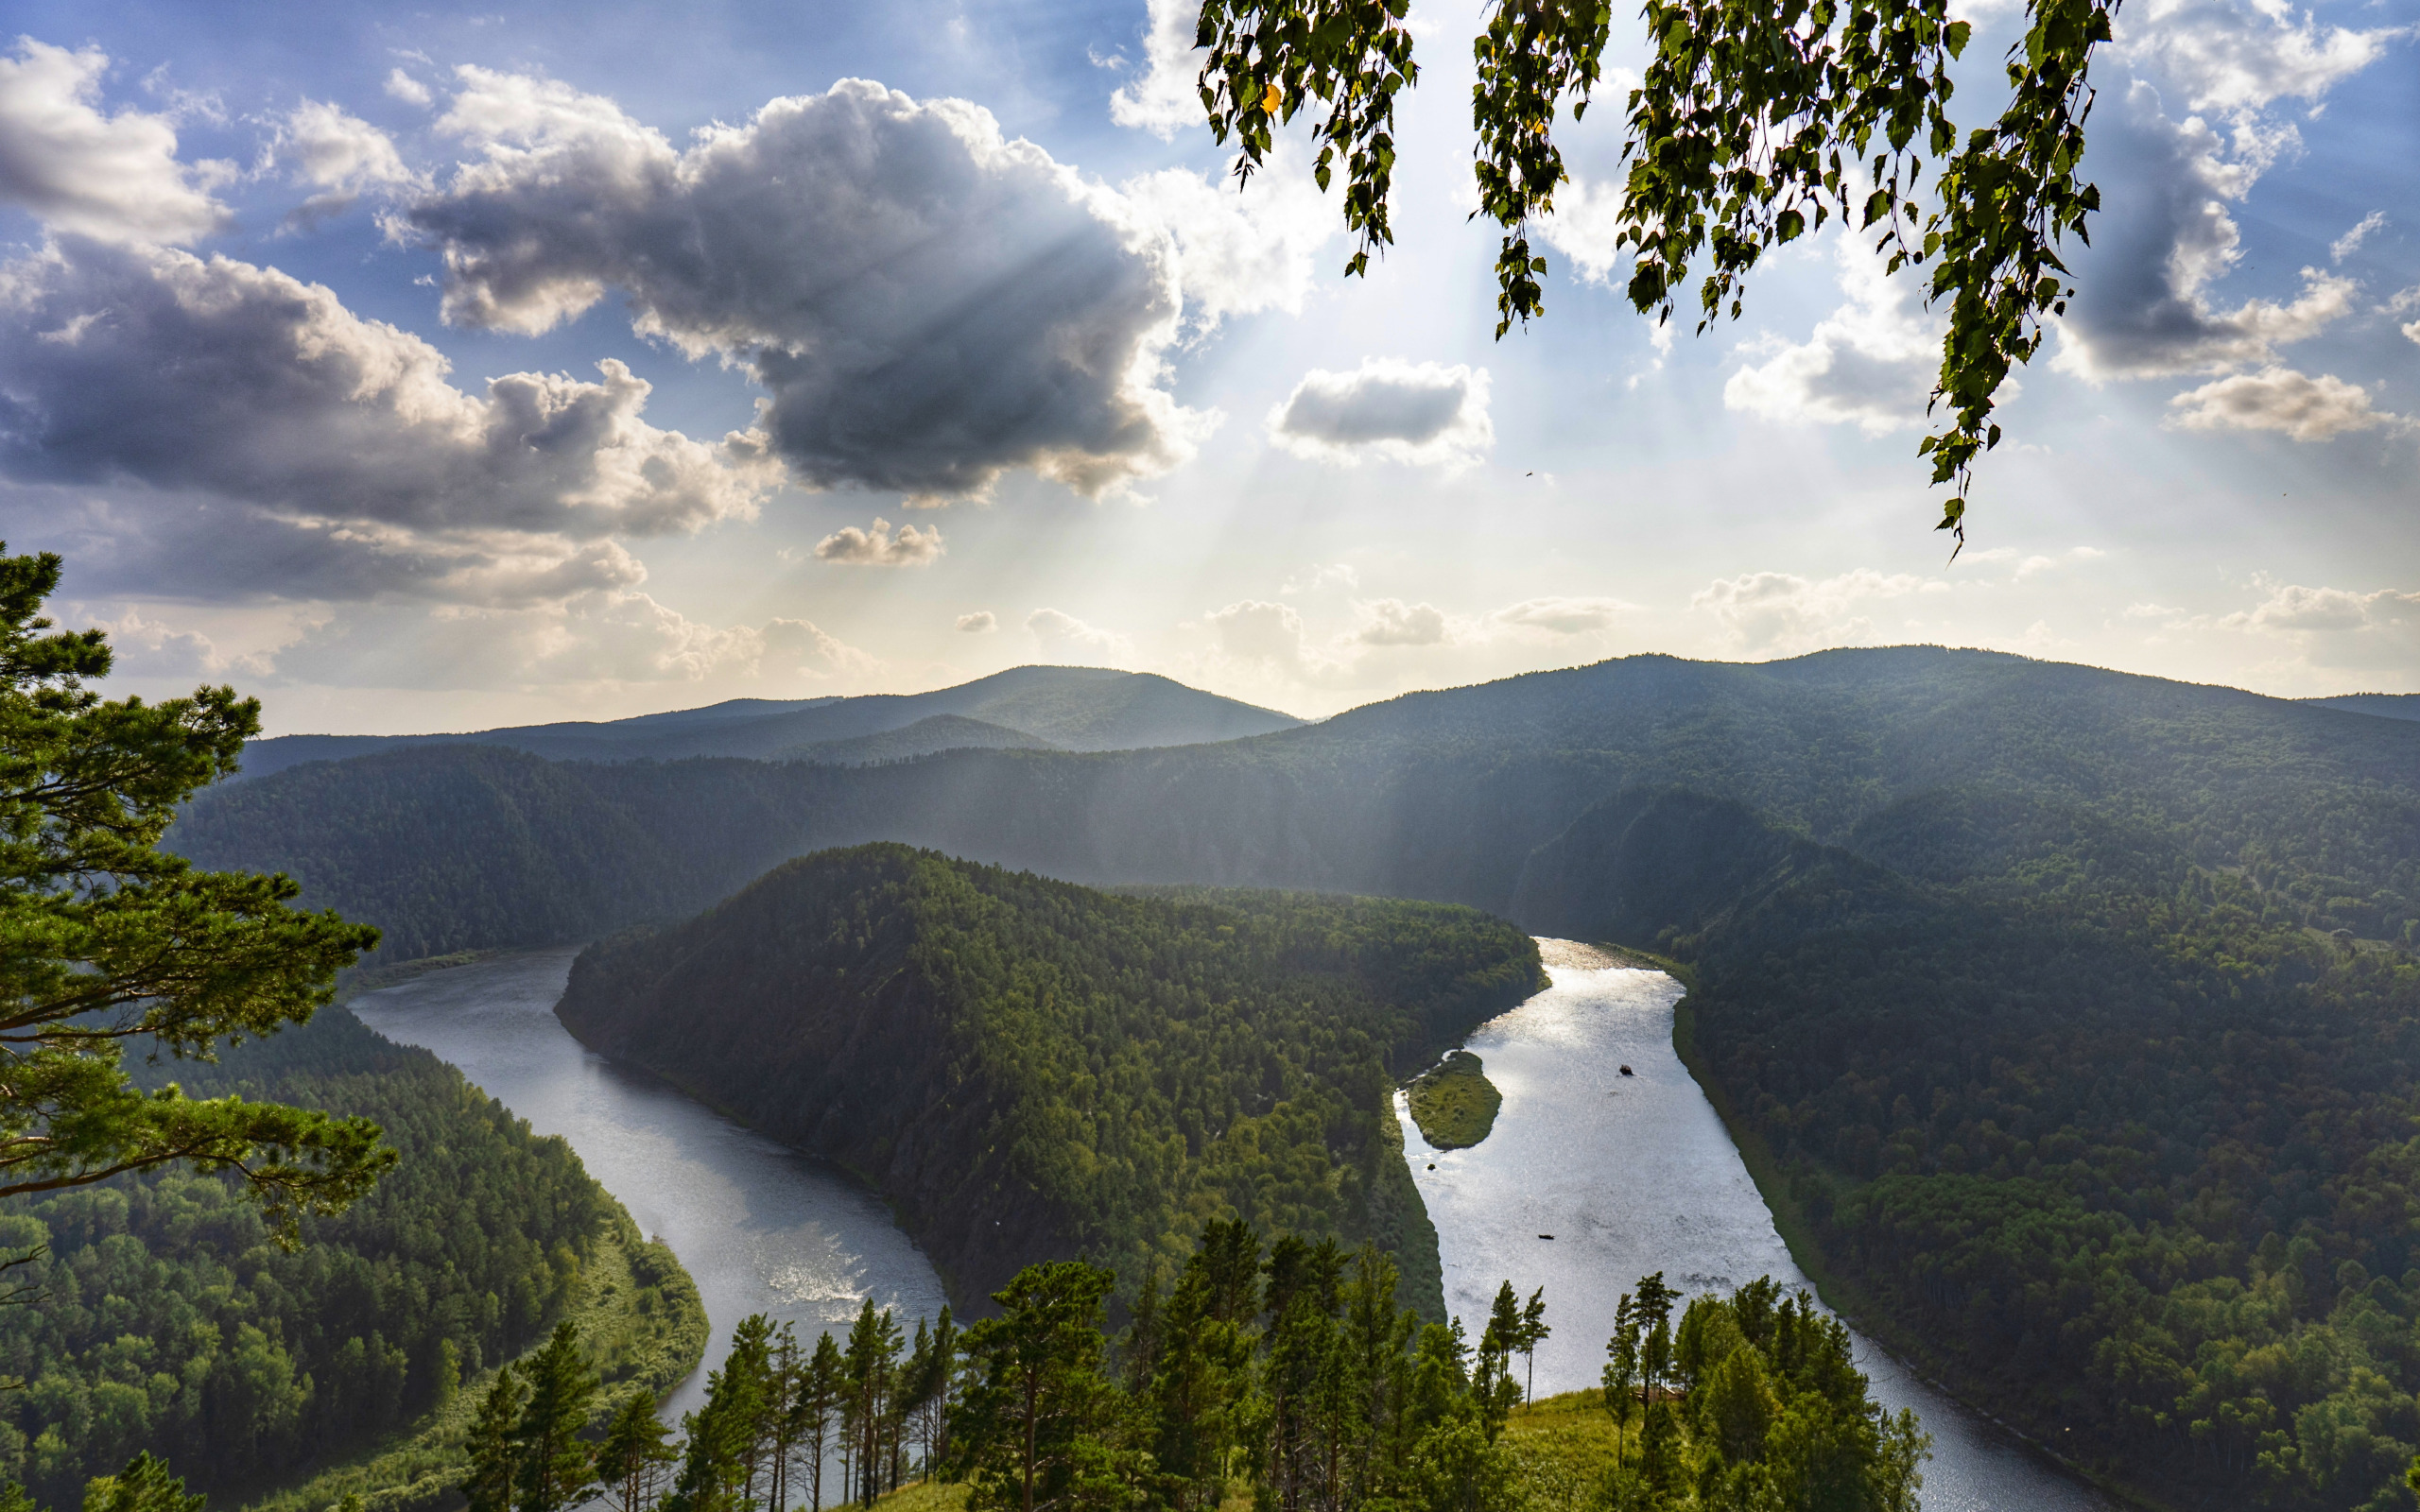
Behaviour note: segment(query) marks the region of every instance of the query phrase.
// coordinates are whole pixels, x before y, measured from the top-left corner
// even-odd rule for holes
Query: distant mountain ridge
[[[2303,703],[2391,718],[2420,721],[2420,694],[2359,693],[2298,700]]]
[[[726,756],[761,760],[821,760],[816,748],[890,734],[945,715],[1027,737],[1020,742],[947,726],[933,727],[924,739],[890,743],[881,755],[843,755],[843,765],[958,747],[934,741],[951,732],[974,734],[957,745],[995,747],[1013,745],[1082,751],[1145,748],[1220,741],[1268,733],[1303,723],[1290,715],[1198,690],[1156,675],[1107,669],[1036,665],[1014,668],[958,686],[920,694],[780,700],[745,699],[604,722],[564,722],[467,732],[396,736],[292,735],[253,742],[246,749],[243,775],[255,780],[310,761],[339,760],[414,747],[476,745],[504,747],[554,760],[616,762]]]
[[[490,747],[432,747],[311,766],[201,795],[168,844],[200,863],[288,868],[306,898],[386,927],[393,956],[524,940],[590,938],[625,924],[682,917],[792,856],[868,840],[899,840],[1076,882],[1286,886],[1471,903],[1543,932],[1651,949],[1690,968],[1675,1039],[1746,1148],[1769,1199],[1872,1309],[1862,1320],[1958,1389],[2103,1474],[2177,1501],[2287,1512],[2395,1503],[2420,1435],[2420,720],[1995,653],[1906,645],[1735,665],[1651,655],[1397,698],[1244,741],[1118,752],[964,750],[857,767],[738,761],[572,765]],[[2246,1360],[2310,1361],[2291,1373],[2250,1374]],[[2277,1475],[2245,1492],[2256,1459]]]

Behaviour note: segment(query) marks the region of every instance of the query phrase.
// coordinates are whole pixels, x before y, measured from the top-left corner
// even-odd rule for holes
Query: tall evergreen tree
[[[721,1366],[710,1373],[706,1402],[684,1419],[685,1445],[681,1466],[667,1504],[677,1512],[746,1512],[750,1479],[757,1468],[769,1376],[771,1327],[763,1314],[752,1314],[735,1328],[732,1347]]]
[[[1105,1371],[1101,1309],[1115,1280],[1112,1273],[1080,1261],[1046,1263],[1026,1268],[992,1298],[1002,1312],[967,1331],[967,1351],[981,1372],[951,1430],[954,1465],[971,1483],[970,1506],[974,1512],[1046,1512],[1117,1505],[1133,1495],[1132,1466],[1123,1452],[1125,1400]]]
[[[205,1497],[186,1494],[183,1480],[171,1474],[165,1462],[146,1452],[138,1452],[122,1472],[114,1476],[98,1477],[89,1483],[83,1502],[83,1512],[202,1512]]]
[[[515,1512],[562,1512],[581,1503],[596,1483],[595,1448],[583,1438],[599,1383],[597,1373],[587,1363],[576,1326],[568,1320],[559,1323],[545,1344],[519,1366],[528,1393],[512,1435],[517,1466]]]
[[[475,1414],[466,1440],[467,1469],[459,1487],[469,1503],[470,1512],[511,1512],[521,1475],[516,1430],[527,1394],[517,1368],[508,1366],[498,1371]]]
[[[844,1388],[845,1362],[841,1350],[828,1332],[819,1335],[790,1408],[798,1425],[793,1440],[796,1454],[805,1469],[810,1509],[820,1512],[823,1505],[823,1468],[828,1454],[836,1446]]]
[[[1552,1330],[1546,1320],[1546,1311],[1543,1297],[1544,1287],[1540,1286],[1534,1291],[1522,1310],[1517,1339],[1518,1347],[1524,1357],[1527,1373],[1523,1397],[1525,1403],[1533,1400],[1534,1377],[1534,1349],[1550,1335]]]
[[[648,1512],[654,1504],[665,1469],[679,1457],[668,1442],[670,1433],[661,1421],[653,1400],[643,1391],[633,1393],[610,1419],[595,1458],[596,1473],[614,1512]]]
[[[396,1157],[369,1121],[232,1096],[204,1100],[138,1090],[121,1064],[125,1043],[139,1040],[177,1057],[210,1060],[217,1046],[302,1022],[332,996],[336,972],[378,942],[377,930],[290,906],[300,888],[289,877],[201,871],[156,846],[187,798],[236,770],[245,742],[259,731],[259,704],[221,686],[154,705],[136,698],[106,702],[86,685],[109,674],[112,656],[101,630],[60,631],[39,610],[60,582],[57,555],[9,556],[0,547],[0,1042],[9,1072],[0,1082],[0,1197],[79,1185],[173,1160],[236,1175],[290,1244],[301,1213],[339,1211],[362,1195]]]

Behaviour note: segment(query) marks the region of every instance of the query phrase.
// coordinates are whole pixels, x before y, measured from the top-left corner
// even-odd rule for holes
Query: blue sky
[[[1185,14],[1164,5],[986,5],[401,8],[96,4],[12,6],[0,107],[0,538],[68,556],[67,615],[114,629],[127,688],[157,695],[223,679],[262,695],[273,731],[422,730],[624,714],[732,697],[918,690],[1035,660],[1132,666],[1311,715],[1397,693],[1641,651],[1750,660],[1833,645],[1918,641],[1989,646],[2290,695],[2420,686],[2420,3],[2132,2],[2102,61],[2088,165],[2109,205],[2076,265],[2083,295],[2004,408],[2011,439],[1981,470],[1966,554],[1950,565],[1915,447],[1938,327],[1856,244],[1819,237],[1760,269],[1740,322],[1660,335],[1621,299],[1607,212],[1619,111],[1574,133],[1543,323],[1493,340],[1492,234],[1469,223],[1469,5],[1415,5],[1424,77],[1404,115],[1395,249],[1366,281],[1342,279],[1338,213],[1288,158],[1239,198],[1186,101]],[[1981,118],[2016,7],[1979,5],[1959,118]]]

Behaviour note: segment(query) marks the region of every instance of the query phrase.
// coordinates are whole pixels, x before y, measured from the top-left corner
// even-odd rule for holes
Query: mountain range
[[[715,756],[844,765],[892,760],[950,748],[1020,747],[1087,751],[1161,747],[1234,739],[1293,727],[1303,722],[1286,714],[1197,690],[1155,675],[1082,667],[1026,666],[928,693],[782,700],[742,699],[605,722],[565,722],[458,733],[389,736],[297,734],[251,742],[245,752],[243,775],[256,780],[302,764],[434,745],[493,745],[558,760],[617,762]]]
[[[603,936],[633,926],[717,955],[737,951],[677,925],[796,856],[886,840],[1078,883],[1298,888],[1470,905],[1544,931],[1655,951],[1690,979],[1675,1039],[1736,1136],[1795,1252],[1839,1306],[1965,1396],[2118,1480],[2190,1503],[2348,1508],[2398,1497],[2420,1431],[2420,720],[1993,653],[1914,646],[1835,651],[1757,665],[1641,657],[1391,699],[1323,721],[1221,742],[1131,750],[962,749],[854,767],[725,758],[599,765],[472,745],[409,748],[299,767],[202,795],[168,843],[204,865],[285,868],[320,902],[385,928],[389,956]],[[631,957],[633,989],[685,966],[664,945]]]

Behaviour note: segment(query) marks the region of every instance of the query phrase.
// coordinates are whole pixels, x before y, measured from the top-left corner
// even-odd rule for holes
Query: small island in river
[[[1482,1059],[1464,1049],[1450,1052],[1440,1064],[1411,1080],[1406,1091],[1410,1112],[1423,1136],[1432,1147],[1443,1150],[1469,1148],[1482,1143],[1492,1130],[1502,1101],[1501,1093],[1484,1074]]]

